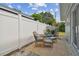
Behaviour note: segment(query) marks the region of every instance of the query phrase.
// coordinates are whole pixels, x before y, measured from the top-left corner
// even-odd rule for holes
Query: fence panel
[[[37,32],[42,34],[44,30],[45,30],[47,25],[39,22],[38,21],[34,21],[28,18],[23,17],[16,14],[13,14],[3,10],[0,10],[0,55],[4,55],[19,48],[20,48],[25,45],[35,40],[33,36],[33,31],[37,31]]]
[[[36,31],[37,29],[37,23],[34,21],[30,21],[30,19],[22,17],[20,24],[20,47],[21,47],[33,41],[34,41],[33,36],[33,31]]]
[[[0,11],[1,12],[3,13],[0,13],[0,55],[2,55],[17,49],[18,47],[18,15],[14,15],[14,16],[9,13],[8,12]],[[8,14],[7,16],[7,12]],[[5,14],[5,13],[6,13],[6,14]]]

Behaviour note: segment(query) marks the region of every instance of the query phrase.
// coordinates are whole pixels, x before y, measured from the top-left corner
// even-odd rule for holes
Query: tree
[[[38,19],[41,23],[41,15],[39,14],[34,13],[33,15],[32,13],[32,16],[36,22]]]
[[[33,16],[34,20],[38,20],[43,23],[45,23],[51,25],[54,23],[56,23],[56,21],[53,16],[50,12],[43,12],[36,14],[37,13],[32,14],[32,18]]]
[[[59,31],[61,32],[65,32],[65,23],[61,22],[60,24],[59,22]]]
[[[53,19],[49,19],[51,20],[47,20],[47,24],[52,25],[56,23],[57,22]]]

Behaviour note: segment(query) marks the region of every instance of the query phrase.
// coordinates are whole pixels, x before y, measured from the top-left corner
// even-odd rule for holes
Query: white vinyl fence
[[[16,14],[9,12],[8,12],[4,10],[0,9],[0,55],[4,55],[19,48],[20,48],[25,45],[33,41],[34,41],[33,35],[33,31],[37,31],[39,33],[43,33],[43,32],[46,28],[47,25],[36,21],[34,21],[26,17],[22,17],[20,14]]]

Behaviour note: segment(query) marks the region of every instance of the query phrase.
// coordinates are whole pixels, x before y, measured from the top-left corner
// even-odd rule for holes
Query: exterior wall
[[[77,39],[77,45],[79,41],[78,42],[79,37],[78,39],[79,35],[77,38],[75,38],[75,32],[76,34],[75,29],[76,31],[75,26],[75,20],[77,19],[74,19],[74,15],[75,17],[74,12],[75,10],[78,6],[78,4],[73,4],[75,3],[71,4],[60,4],[60,10],[61,16],[61,20],[65,20],[65,26],[66,34],[66,38],[68,42],[68,44],[72,47],[72,51],[73,50],[75,55],[79,55],[79,51],[78,53],[79,49],[78,51],[77,47],[75,47],[74,42],[74,40]],[[77,16],[78,16],[78,15],[77,14]],[[78,18],[78,20],[79,20],[79,19]]]
[[[65,35],[67,42],[68,42],[72,41],[70,39],[70,32],[71,34],[70,25],[70,15],[67,19],[67,21],[65,21],[65,30],[66,34]]]
[[[62,22],[64,19],[65,21],[65,29],[66,35],[65,36],[68,42],[70,43],[71,41],[71,12],[70,7],[71,9],[72,5],[71,3],[61,3],[60,6],[60,14]]]
[[[34,41],[33,35],[33,31],[37,31],[39,33],[43,33],[43,32],[46,28],[47,25],[36,21],[34,21],[28,18],[26,18],[22,16],[20,15],[22,14],[16,14],[18,15],[14,14],[1,10],[0,8],[0,55],[4,55],[19,48],[20,48],[25,45],[33,41]]]
[[[71,9],[72,3],[61,3],[60,6],[60,10],[61,14],[60,17],[61,15],[61,20],[67,20],[68,13],[71,12],[69,10]]]

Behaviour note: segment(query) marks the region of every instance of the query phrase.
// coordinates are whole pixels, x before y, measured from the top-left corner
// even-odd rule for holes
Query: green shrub
[[[59,32],[65,32],[65,22],[64,24],[63,22],[59,24]]]

